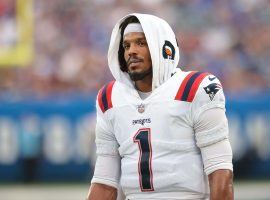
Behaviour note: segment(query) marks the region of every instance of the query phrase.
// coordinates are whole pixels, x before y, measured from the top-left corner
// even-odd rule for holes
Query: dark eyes
[[[144,41],[139,41],[136,43],[140,46],[145,46],[146,44],[146,42]]]
[[[136,42],[137,45],[141,47],[147,46],[147,42],[145,41],[140,40]],[[130,48],[130,43],[123,43],[123,47],[126,51],[127,50]]]
[[[126,51],[130,46],[130,45],[126,43],[124,45],[123,43],[123,47]]]

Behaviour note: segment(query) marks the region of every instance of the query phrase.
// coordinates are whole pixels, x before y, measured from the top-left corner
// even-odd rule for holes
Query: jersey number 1
[[[139,130],[135,135],[133,139],[134,142],[137,143],[140,151],[138,166],[139,177],[141,190],[143,192],[150,191],[154,191],[153,182],[152,165],[151,167],[152,156],[151,137],[151,133],[150,128],[145,128],[143,129],[139,129]]]

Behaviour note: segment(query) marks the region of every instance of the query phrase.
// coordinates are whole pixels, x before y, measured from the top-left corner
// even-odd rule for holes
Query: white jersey
[[[218,79],[214,76],[206,73],[196,72],[186,72],[180,71],[175,74],[163,84],[152,92],[150,96],[143,100],[139,96],[138,92],[133,88],[119,82],[112,82],[102,88],[98,94],[97,105],[97,127],[96,134],[97,154],[108,156],[120,156],[121,162],[121,173],[120,182],[127,199],[204,199],[208,197],[209,191],[207,176],[204,170],[202,159],[199,147],[203,147],[217,142],[227,137],[228,130],[214,130],[198,135],[194,131],[201,114],[206,110],[217,107],[225,110],[225,100],[222,88]]]

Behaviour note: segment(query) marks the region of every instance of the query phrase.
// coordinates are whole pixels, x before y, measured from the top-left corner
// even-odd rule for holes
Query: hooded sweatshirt
[[[177,66],[179,61],[179,50],[174,32],[166,21],[162,19],[152,15],[146,14],[133,13],[122,18],[115,26],[112,32],[109,48],[108,55],[108,63],[112,74],[116,80],[124,84],[134,88],[134,85],[130,78],[128,74],[120,70],[120,65],[118,59],[118,55],[119,45],[121,37],[119,26],[127,17],[132,16],[136,16],[139,20],[144,32],[147,41],[151,56],[153,73],[152,90],[154,90],[165,82],[171,77]],[[166,48],[170,48],[172,54],[172,58],[168,59],[166,53]]]
[[[221,85],[217,78],[207,73],[178,71],[177,65],[179,60],[179,50],[175,36],[170,26],[163,19],[150,15],[134,13],[127,16],[120,20],[115,26],[112,33],[108,54],[109,67],[116,81],[110,82],[99,91],[97,99],[97,115],[96,138],[97,153],[98,157],[92,182],[105,184],[117,188],[120,184],[125,194],[127,199],[206,199],[209,195],[209,188],[206,175],[218,169],[232,169],[231,155],[220,164],[220,159],[203,162],[201,150],[228,138],[228,127],[225,112],[225,100]],[[118,59],[118,53],[121,34],[118,26],[129,16],[136,16],[139,20],[145,35],[151,55],[153,75],[152,84],[152,92],[150,96],[144,99],[140,98],[128,74],[121,71]],[[205,115],[206,111],[211,109],[220,114],[211,118],[212,113]],[[206,155],[204,160],[209,159]]]

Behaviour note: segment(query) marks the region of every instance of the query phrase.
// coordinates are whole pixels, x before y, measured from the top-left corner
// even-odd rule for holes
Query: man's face
[[[127,64],[128,73],[129,73],[131,79],[134,81],[142,80],[143,79],[147,76],[152,76],[152,65],[150,53],[146,39],[144,33],[140,32],[132,32],[127,34],[126,34],[123,39],[124,55],[125,60]]]

